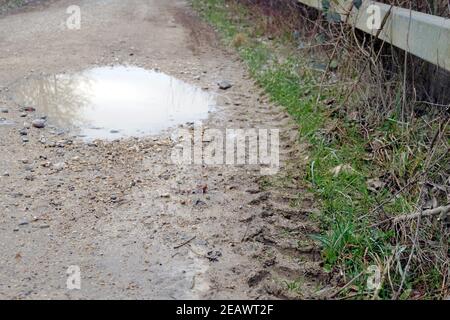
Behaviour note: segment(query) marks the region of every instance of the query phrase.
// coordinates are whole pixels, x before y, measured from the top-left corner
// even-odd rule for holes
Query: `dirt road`
[[[213,31],[198,18],[185,0],[69,0],[44,2],[0,17],[0,108],[6,108],[0,129],[0,299],[159,299],[311,297],[321,286],[320,256],[308,235],[318,230],[309,217],[314,211],[314,201],[302,186],[304,154],[296,140],[297,128],[283,111],[269,102],[255,85],[236,56],[220,44]],[[109,142],[103,141],[87,144],[66,131],[59,132],[50,126],[43,129],[29,128],[26,143],[20,133],[32,119],[33,114],[27,114],[10,98],[14,85],[28,77],[75,72],[98,66],[131,65],[160,71],[218,94],[218,107],[203,124],[211,128],[280,128],[282,171],[261,189],[263,178],[258,170],[235,166],[176,166],[169,161],[174,144],[169,132],[163,135]],[[81,30],[68,30],[65,24],[68,15],[65,10],[71,5],[79,5],[82,15]],[[69,266],[79,266],[81,274],[81,290],[67,289],[68,270]],[[231,82],[234,86],[226,91],[218,90],[216,83],[223,80]],[[290,205],[294,200],[300,206],[295,208]],[[36,114],[44,107],[36,105]]]

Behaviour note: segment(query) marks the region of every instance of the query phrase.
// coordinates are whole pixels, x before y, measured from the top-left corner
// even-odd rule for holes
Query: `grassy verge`
[[[433,298],[446,294],[443,289],[448,273],[448,262],[424,264],[415,260],[415,251],[419,250],[398,240],[403,235],[391,225],[379,224],[383,217],[390,219],[399,215],[414,212],[420,197],[421,191],[408,189],[407,193],[395,192],[376,178],[389,174],[399,179],[399,188],[414,177],[420,180],[421,173],[443,170],[428,160],[429,148],[415,145],[411,153],[412,142],[426,141],[425,132],[418,124],[414,129],[391,116],[368,137],[363,134],[359,125],[346,116],[340,115],[333,106],[339,103],[340,96],[332,86],[319,92],[321,73],[314,70],[307,58],[294,53],[279,55],[280,47],[289,46],[289,38],[269,41],[250,17],[247,7],[224,0],[193,0],[193,6],[203,17],[217,29],[226,43],[235,47],[252,75],[273,101],[284,107],[299,124],[301,137],[310,144],[310,160],[306,176],[310,187],[322,204],[320,222],[324,232],[318,239],[323,244],[324,268],[335,275],[342,284],[353,282],[341,294],[346,296],[378,298]],[[389,146],[389,159],[385,161],[373,160],[373,153],[368,151],[368,146],[375,141],[382,141]],[[381,286],[376,289],[367,285],[379,272]],[[437,124],[426,125],[426,132],[433,132]],[[448,240],[437,238],[433,240],[439,242],[448,248]],[[450,161],[444,150],[443,161]]]
[[[26,1],[27,0],[0,0],[0,13],[3,13],[8,11],[14,9],[18,8],[30,2],[30,0]]]

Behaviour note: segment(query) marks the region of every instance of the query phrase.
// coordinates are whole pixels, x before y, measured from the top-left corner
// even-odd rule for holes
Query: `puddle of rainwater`
[[[32,106],[36,108],[39,114],[47,115],[50,123],[61,128],[75,128],[84,140],[105,139],[109,140],[126,137],[139,137],[160,133],[166,129],[190,122],[194,122],[208,118],[208,114],[215,106],[215,97],[210,93],[160,72],[134,67],[117,66],[93,68],[76,74],[64,74],[26,80],[13,89],[13,98],[20,106]]]

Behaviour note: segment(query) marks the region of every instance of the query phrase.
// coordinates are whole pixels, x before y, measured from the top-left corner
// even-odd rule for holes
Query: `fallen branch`
[[[186,241],[181,244],[174,247],[174,249],[178,249],[188,244],[194,240],[195,238],[196,240],[196,236],[195,236],[190,239]]]
[[[401,216],[394,219],[395,224],[403,221],[415,219],[420,217],[424,217],[439,216],[437,220],[441,221],[445,220],[450,212],[450,205],[446,205],[448,206],[443,206],[432,209],[419,212],[412,214]]]

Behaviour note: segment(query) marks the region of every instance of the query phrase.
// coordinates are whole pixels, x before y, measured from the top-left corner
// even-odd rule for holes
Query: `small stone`
[[[205,206],[206,204],[205,202],[199,199],[197,199],[194,203],[195,206]]]
[[[20,117],[24,118],[28,116],[28,114],[24,112],[22,113],[21,113]]]
[[[48,229],[51,227],[49,225],[45,224],[44,224],[40,226],[40,229]]]
[[[9,172],[4,172],[3,175],[5,177],[9,177],[10,176]]]
[[[45,168],[47,168],[51,167],[52,163],[51,165],[51,162],[47,161],[42,163],[41,162],[41,166]]]
[[[29,222],[25,220],[23,221],[22,221],[17,225],[21,226],[25,226],[29,225]]]
[[[27,136],[28,135],[28,131],[24,128],[24,129],[19,130],[19,134],[22,136]]]
[[[121,132],[118,130],[112,129],[114,130],[110,130],[111,135],[112,134],[117,134]]]
[[[37,110],[33,107],[24,107],[22,110],[22,111],[27,112],[34,112]]]
[[[0,113],[7,114],[5,113],[9,113],[9,110],[5,108],[1,108],[0,111]]]
[[[44,128],[46,125],[46,121],[43,119],[34,119],[32,123],[33,127],[40,129]]]
[[[218,262],[220,257],[222,256],[222,253],[219,251],[211,251],[207,253],[206,257],[212,262]]]
[[[219,88],[223,90],[227,90],[231,88],[232,86],[233,85],[229,82],[224,80],[225,81],[220,81],[218,84]]]
[[[64,162],[60,162],[60,163],[53,164],[53,166],[52,166],[54,170],[59,171],[61,171],[65,169],[66,165]]]
[[[26,137],[23,137],[22,140],[23,143],[28,143],[29,141],[30,140]]]

